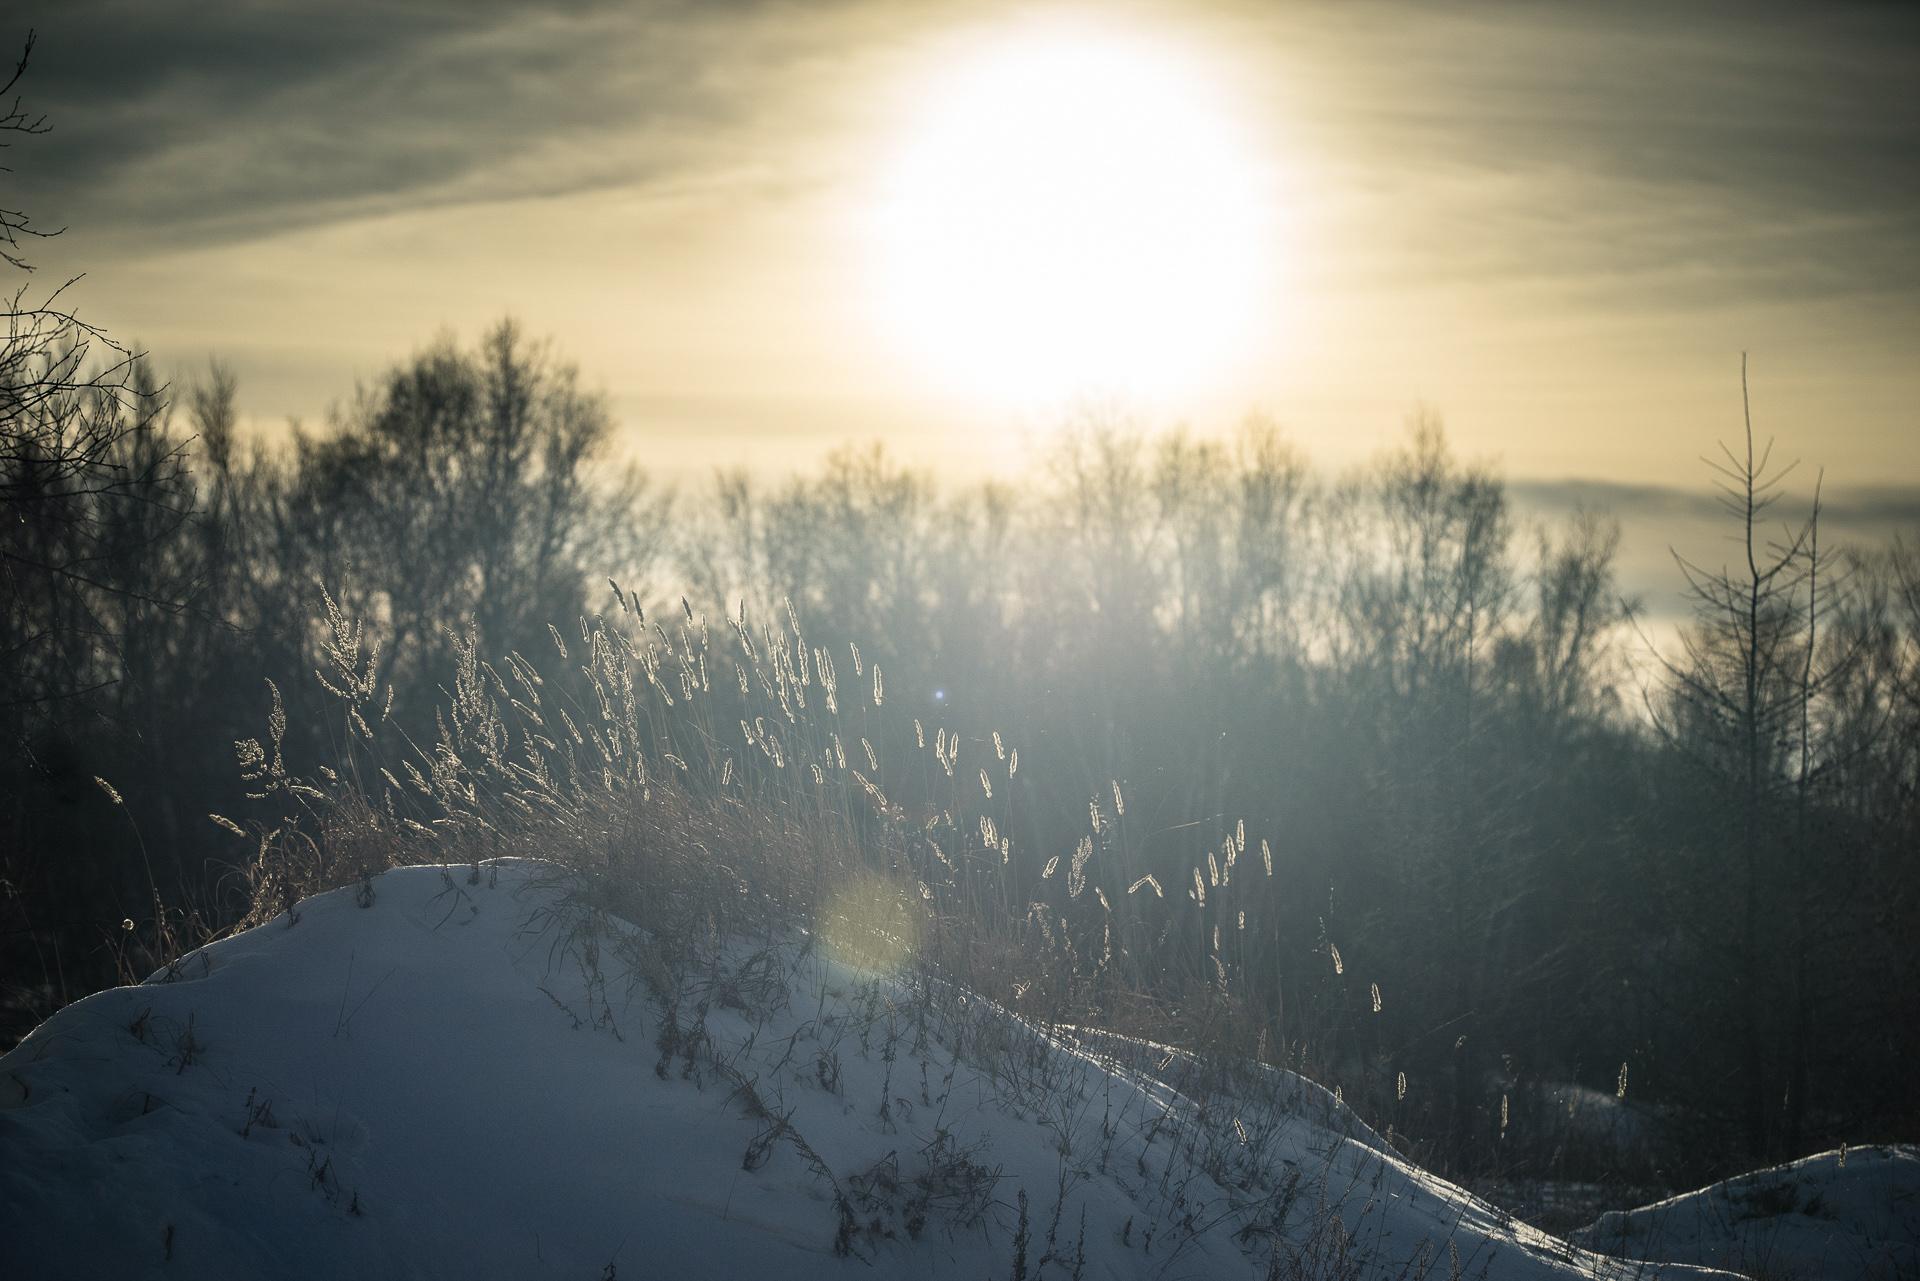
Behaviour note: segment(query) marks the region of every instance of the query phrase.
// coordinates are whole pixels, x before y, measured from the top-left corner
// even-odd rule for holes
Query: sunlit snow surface
[[[1237,1277],[1278,1275],[1467,1278],[1703,1276],[1699,1269],[1621,1264],[1536,1232],[1403,1161],[1321,1087],[1272,1068],[1220,1075],[1160,1046],[1071,1030],[1042,1031],[950,985],[853,973],[795,939],[723,946],[675,983],[637,932],[613,922],[589,930],[542,864],[512,861],[469,868],[409,868],[380,877],[368,906],[353,889],[317,897],[268,925],[215,945],[145,985],[102,992],[60,1012],[0,1061],[0,1277],[375,1278],[1004,1277],[1014,1275],[1023,1191],[1027,1278]]]
[[[1780,1281],[1813,1281],[1817,1278],[1857,1278],[1883,1281],[1920,1276],[1920,1147],[1872,1146],[1832,1151],[1746,1175],[1630,1212],[1608,1213],[1575,1236],[1595,1248],[1671,1260],[1715,1265]]]

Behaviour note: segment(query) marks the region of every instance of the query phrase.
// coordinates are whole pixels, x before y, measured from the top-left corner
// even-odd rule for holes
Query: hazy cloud
[[[1323,11],[1272,10],[1269,31],[1307,86],[1292,97],[1317,120],[1356,190],[1368,192],[1409,228],[1402,253],[1378,264],[1401,280],[1411,264],[1426,275],[1457,279],[1558,274],[1633,304],[1655,295],[1685,305],[1740,298],[1800,298],[1809,292],[1910,291],[1920,280],[1920,96],[1912,91],[1913,68],[1920,63],[1920,7],[1886,4],[1370,6],[1336,23]]]
[[[1910,86],[1920,55],[1920,8],[1900,5],[1485,5],[1219,6],[1188,11],[1234,27],[1254,57],[1272,57],[1301,88],[1289,101],[1329,148],[1340,186],[1308,198],[1381,202],[1405,228],[1387,241],[1377,269],[1404,282],[1410,261],[1428,278],[1556,274],[1639,299],[1650,289],[1705,303],[1724,291],[1793,298],[1811,291],[1908,290],[1920,283],[1920,98]],[[188,3],[183,0],[29,0],[8,27],[39,26],[43,39],[27,91],[60,130],[16,166],[47,218],[166,242],[238,236],[424,202],[553,193],[685,171],[749,116],[774,113],[785,68],[901,27],[953,18],[955,10],[862,3],[804,7],[581,1],[533,6],[499,0]]]
[[[361,0],[305,6],[265,3],[210,6],[137,0],[31,0],[13,35],[35,25],[41,38],[25,89],[32,105],[52,117],[57,133],[18,156],[19,182],[43,217],[87,227],[89,237],[136,236],[149,245],[204,243],[447,200],[500,199],[646,180],[685,165],[731,122],[763,104],[727,59],[746,55],[742,29],[756,24],[751,6],[566,4],[534,6],[491,1],[452,0],[406,5]]]
[[[1698,485],[1690,488],[1586,479],[1548,480],[1521,479],[1509,482],[1516,504],[1524,509],[1557,514],[1583,508],[1608,512],[1626,520],[1723,522],[1726,514],[1712,486],[1712,476],[1703,462]],[[1878,542],[1900,531],[1920,535],[1920,485],[1854,486],[1822,491],[1822,525],[1842,537]],[[1783,490],[1772,512],[1776,519],[1803,520],[1810,506],[1811,492],[1804,485]]]
[[[718,4],[703,0],[13,0],[0,39],[42,33],[24,96],[56,129],[9,152],[8,198],[75,236],[47,251],[49,273],[86,268],[94,317],[137,333],[170,359],[236,354],[262,418],[315,413],[358,374],[442,324],[472,327],[500,309],[521,310],[607,378],[634,425],[701,420],[702,460],[727,433],[859,431],[930,448],[908,425],[946,407],[890,360],[858,306],[858,174],[903,113],[945,31],[1033,8],[1013,0]],[[1094,16],[1209,34],[1290,176],[1300,224],[1265,366],[1218,390],[1223,414],[1261,403],[1335,453],[1429,398],[1523,474],[1662,475],[1725,425],[1740,350],[1756,350],[1770,418],[1849,476],[1916,475],[1912,354],[1920,332],[1920,6],[1861,3],[1341,3],[1141,0]]]

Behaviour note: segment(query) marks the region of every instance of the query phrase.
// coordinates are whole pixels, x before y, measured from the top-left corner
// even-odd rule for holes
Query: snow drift
[[[413,867],[309,900],[274,922],[211,946],[139,986],[105,991],[61,1011],[0,1060],[0,1272],[8,1276],[549,1278],[949,1276],[1051,1278],[1308,1277],[1487,1278],[1700,1276],[1699,1268],[1625,1263],[1537,1232],[1404,1161],[1328,1092],[1289,1072],[1207,1066],[1164,1046],[1029,1024],[962,990],[909,971],[889,978],[852,968],[803,935],[716,944],[692,961],[658,955],[643,932],[580,904],[557,869],[521,860],[473,867]],[[1603,1222],[1591,1243],[1622,1235]]]
[[[1808,1281],[1840,1277],[1884,1281],[1920,1276],[1920,1150],[1910,1146],[1879,1146],[1836,1150],[1748,1174],[1629,1212],[1608,1213],[1574,1237],[1594,1248],[1671,1261],[1709,1264],[1780,1281]]]

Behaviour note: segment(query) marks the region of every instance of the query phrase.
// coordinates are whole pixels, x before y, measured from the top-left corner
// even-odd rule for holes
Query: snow
[[[1171,1048],[1073,1028],[1038,1028],[959,988],[913,971],[890,977],[855,970],[800,933],[715,944],[677,976],[646,932],[579,907],[556,868],[508,859],[479,867],[409,868],[302,903],[296,913],[208,947],[142,985],[102,992],[61,1011],[0,1060],[0,1276],[545,1278],[862,1277],[1145,1278],[1299,1276],[1526,1279],[1715,1276],[1696,1267],[1625,1264],[1535,1231],[1405,1161],[1323,1088],[1276,1068],[1210,1068]]]
[[[1574,1236],[1589,1246],[1666,1260],[1704,1264],[1762,1275],[1772,1281],[1804,1281],[1832,1277],[1887,1279],[1920,1276],[1920,1149],[1910,1145],[1838,1149],[1751,1173],[1633,1211],[1608,1213]]]

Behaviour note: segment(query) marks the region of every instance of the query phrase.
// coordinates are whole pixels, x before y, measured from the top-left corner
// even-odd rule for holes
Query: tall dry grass
[[[429,739],[416,738],[390,717],[391,692],[376,686],[377,645],[329,594],[322,601],[328,667],[316,676],[333,698],[337,757],[298,774],[285,760],[286,714],[277,688],[269,687],[265,734],[235,744],[251,807],[272,819],[210,818],[223,829],[246,833],[247,926],[268,921],[316,890],[366,882],[386,867],[407,863],[471,864],[506,854],[544,859],[582,878],[600,905],[653,931],[739,934],[786,925],[813,926],[851,883],[890,885],[914,923],[916,960],[1032,1019],[1097,1027],[1312,1067],[1311,1044],[1244,1000],[1251,968],[1265,962],[1280,894],[1271,847],[1239,821],[1222,824],[1215,847],[1173,887],[1140,865],[1119,782],[1090,797],[1075,844],[1057,851],[1016,851],[1009,835],[1031,796],[1018,745],[996,730],[976,740],[886,705],[884,671],[864,661],[857,643],[815,644],[791,606],[766,621],[738,612],[717,624],[685,601],[665,619],[647,617],[637,599],[612,584],[608,611],[550,628],[551,653],[484,655],[472,630],[451,635],[456,661]],[[1335,939],[1321,941],[1329,976],[1347,983]]]

